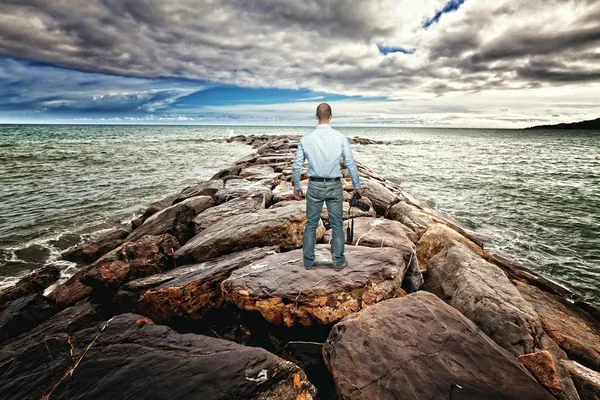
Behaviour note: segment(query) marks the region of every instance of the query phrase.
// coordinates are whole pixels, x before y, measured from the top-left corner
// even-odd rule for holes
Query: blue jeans
[[[319,182],[313,181],[309,181],[308,189],[306,195],[306,210],[307,220],[304,232],[303,241],[303,258],[304,266],[310,267],[314,264],[315,256],[316,233],[324,201],[326,203],[330,224],[332,229],[331,252],[334,266],[338,267],[345,263],[344,250],[343,211],[343,189],[340,181]]]

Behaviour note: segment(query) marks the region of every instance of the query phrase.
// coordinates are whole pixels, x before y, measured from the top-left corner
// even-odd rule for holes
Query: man
[[[301,171],[305,161],[308,160],[308,171],[309,183],[306,195],[306,211],[307,219],[303,239],[303,257],[304,267],[308,270],[312,268],[315,258],[316,233],[324,201],[326,205],[332,230],[331,251],[334,268],[339,271],[348,265],[344,256],[343,205],[343,190],[341,182],[341,174],[339,162],[341,155],[349,172],[355,193],[361,193],[358,171],[354,161],[348,140],[344,135],[331,128],[332,110],[328,104],[322,103],[317,107],[316,116],[318,123],[317,128],[301,137],[295,156],[292,174],[294,186],[294,195],[297,200],[301,200],[302,191],[300,184]]]

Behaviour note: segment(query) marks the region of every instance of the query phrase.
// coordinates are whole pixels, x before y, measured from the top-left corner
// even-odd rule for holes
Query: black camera
[[[353,197],[350,199],[349,203],[350,207],[354,207],[359,209],[364,212],[366,212],[370,210],[370,206],[368,203],[362,202],[360,200],[361,196],[359,193],[355,193]]]

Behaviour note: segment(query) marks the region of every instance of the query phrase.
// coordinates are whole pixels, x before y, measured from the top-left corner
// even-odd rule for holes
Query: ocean
[[[600,132],[549,130],[437,129],[378,127],[337,127],[333,126],[349,137],[358,136],[392,142],[387,145],[352,145],[354,157],[384,177],[400,184],[410,193],[486,237],[486,247],[498,251],[600,306]],[[240,134],[304,134],[310,127],[53,125],[0,125],[0,288],[14,283],[22,274],[48,263],[63,265],[65,275],[73,273],[73,264],[57,260],[60,252],[94,232],[128,222],[145,205],[210,177],[219,170],[254,150],[245,144],[205,142],[201,139],[223,138]]]

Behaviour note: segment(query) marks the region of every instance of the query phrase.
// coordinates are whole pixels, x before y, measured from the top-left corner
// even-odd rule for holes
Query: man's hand
[[[294,196],[296,200],[301,200],[302,198],[303,193],[301,189],[294,189]]]
[[[353,196],[357,193],[362,196],[362,192],[361,188],[357,188],[359,189],[354,189],[352,192],[352,196]]]

